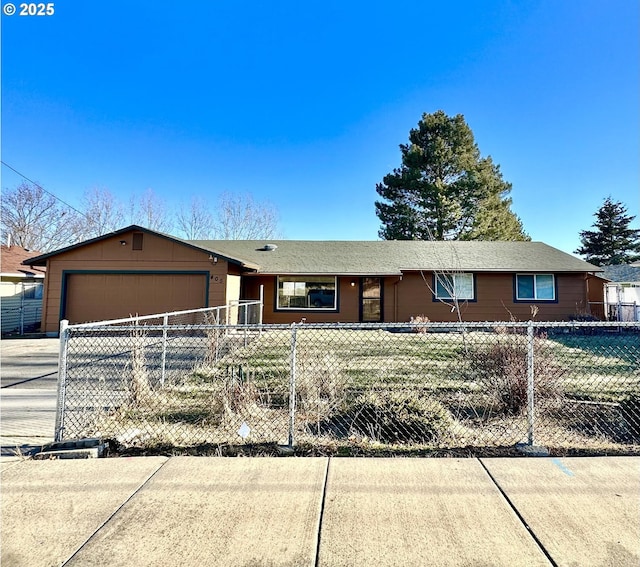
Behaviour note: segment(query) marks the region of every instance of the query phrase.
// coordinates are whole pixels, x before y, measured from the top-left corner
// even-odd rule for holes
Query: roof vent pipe
[[[273,244],[266,244],[263,246],[263,250],[266,251],[273,251],[277,249],[277,245]]]

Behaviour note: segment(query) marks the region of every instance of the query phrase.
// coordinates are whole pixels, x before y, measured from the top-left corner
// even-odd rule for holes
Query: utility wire
[[[1,163],[8,168],[21,177],[35,186],[55,199],[59,201],[69,208],[76,212],[82,216],[87,218],[87,215],[81,211],[71,205],[51,192],[47,190],[39,184],[26,176],[4,161],[0,160]]]

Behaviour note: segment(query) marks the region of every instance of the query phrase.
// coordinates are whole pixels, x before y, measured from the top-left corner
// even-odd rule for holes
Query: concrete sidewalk
[[[176,566],[180,565],[267,566],[389,566],[462,565],[503,566],[526,565],[635,566],[640,565],[640,457],[569,458],[415,459],[146,457],[66,461],[2,461],[2,566]]]

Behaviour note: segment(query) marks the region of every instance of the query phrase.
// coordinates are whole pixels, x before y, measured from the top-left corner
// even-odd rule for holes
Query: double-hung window
[[[516,274],[516,301],[556,301],[556,291],[555,278],[553,274]]]
[[[435,299],[445,301],[451,301],[455,300],[462,301],[471,301],[475,300],[475,284],[473,274],[467,273],[461,273],[459,274],[436,274],[435,279]]]

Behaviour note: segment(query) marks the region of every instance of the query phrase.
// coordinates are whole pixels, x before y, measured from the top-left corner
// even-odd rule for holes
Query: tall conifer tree
[[[409,143],[400,145],[402,165],[387,176],[375,187],[382,200],[375,203],[376,213],[382,224],[379,236],[384,239],[411,240],[446,240],[450,239],[477,240],[529,240],[518,217],[511,210],[511,201],[508,197],[512,185],[503,180],[499,168],[490,157],[482,158],[471,130],[461,114],[450,118],[442,111],[424,115],[416,128],[409,132]]]

